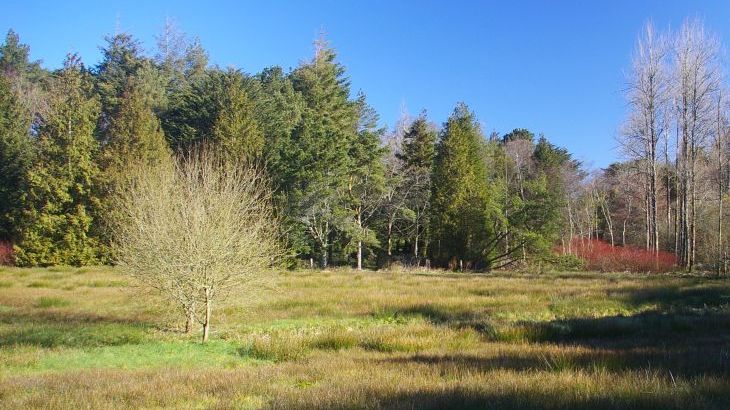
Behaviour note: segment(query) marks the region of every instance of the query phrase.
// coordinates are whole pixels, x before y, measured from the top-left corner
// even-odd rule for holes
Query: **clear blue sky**
[[[659,27],[678,27],[685,17],[699,17],[726,42],[730,41],[730,1],[615,1],[412,1],[289,1],[237,2],[199,1],[47,1],[12,1],[2,7],[0,30],[15,29],[30,47],[33,59],[43,59],[45,67],[57,68],[68,50],[78,51],[88,65],[96,64],[103,35],[114,33],[116,26],[137,36],[151,53],[154,48],[154,36],[160,32],[167,16],[175,19],[183,31],[200,37],[213,62],[222,66],[234,65],[252,74],[271,64],[291,68],[312,55],[312,41],[323,26],[352,79],[353,91],[363,90],[386,124],[394,124],[404,104],[412,115],[425,108],[434,122],[444,122],[458,100],[466,102],[477,114],[487,133],[493,130],[503,133],[520,126],[545,135],[552,141],[567,148],[592,166],[604,166],[617,158],[615,136],[626,109],[622,93],[636,34],[649,18]]]

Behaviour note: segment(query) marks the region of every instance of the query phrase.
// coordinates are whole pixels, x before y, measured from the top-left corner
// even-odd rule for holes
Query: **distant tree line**
[[[646,247],[675,249],[689,269],[697,258],[715,261],[724,252],[722,211],[718,216],[716,248],[695,238],[715,231],[704,216],[722,205],[727,186],[725,98],[714,75],[714,62],[694,54],[705,41],[696,25],[684,28],[670,54],[651,32],[639,44],[629,96],[632,113],[626,129],[626,144],[636,156],[591,176],[568,151],[523,128],[504,135],[485,135],[474,113],[461,102],[441,126],[435,125],[424,112],[413,118],[404,115],[392,130],[384,129],[364,93],[352,91],[346,71],[325,39],[316,40],[314,56],[289,72],[275,65],[255,74],[210,65],[206,50],[171,24],[167,24],[152,55],[145,53],[139,41],[125,32],[105,38],[100,63],[87,68],[76,55],[69,55],[61,68],[51,72],[29,58],[29,48],[10,30],[0,50],[0,239],[13,243],[16,264],[24,266],[64,264],[79,265],[110,262],[110,222],[118,217],[113,195],[138,166],[168,161],[172,153],[184,154],[203,146],[239,163],[255,164],[267,174],[276,213],[285,233],[288,266],[327,266],[382,267],[392,264],[485,270],[535,263],[546,264],[569,260],[576,238],[608,238],[617,245],[635,244],[646,236]],[[668,135],[678,135],[675,161],[668,160]],[[688,78],[701,67],[708,80]],[[697,93],[704,85],[713,88],[696,101]],[[676,69],[667,69],[670,59]]]

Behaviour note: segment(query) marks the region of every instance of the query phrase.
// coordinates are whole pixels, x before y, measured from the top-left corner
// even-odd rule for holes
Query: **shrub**
[[[14,265],[14,258],[13,247],[9,242],[5,241],[0,241],[0,265]]]
[[[557,271],[580,271],[586,268],[585,260],[575,255],[551,254],[550,255],[546,255],[540,258],[538,262],[544,270],[544,268]]]
[[[605,272],[610,271],[624,271],[640,273],[660,273],[673,271],[676,267],[677,260],[673,253],[661,251],[657,253],[641,248],[629,246],[614,246],[600,240],[575,239],[572,244],[572,249],[575,255],[585,260],[587,269]]]

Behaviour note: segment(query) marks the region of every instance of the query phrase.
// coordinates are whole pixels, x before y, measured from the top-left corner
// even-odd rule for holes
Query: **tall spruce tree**
[[[442,265],[449,265],[453,268],[463,268],[482,269],[489,268],[490,256],[486,253],[495,238],[501,221],[500,211],[488,179],[485,157],[485,141],[474,115],[465,104],[460,103],[446,123],[440,137],[434,162],[432,198],[431,228],[434,243],[431,250],[436,262]]]
[[[25,178],[33,156],[33,145],[28,133],[29,127],[28,117],[11,89],[11,84],[0,74],[0,240],[16,240],[18,236],[18,221],[22,207],[22,194],[25,189]]]
[[[286,212],[290,214],[289,227],[295,238],[298,253],[318,256],[322,267],[328,266],[333,236],[336,231],[347,219],[344,193],[346,189],[349,174],[350,160],[349,150],[357,135],[358,113],[357,106],[350,98],[350,88],[344,67],[336,61],[336,53],[321,40],[316,43],[316,52],[313,60],[298,67],[291,75],[294,89],[302,95],[304,105],[301,121],[293,130],[291,141],[282,152],[281,160],[291,164],[284,179],[288,195]]]
[[[94,132],[100,110],[99,102],[94,94],[91,75],[86,71],[77,56],[71,55],[66,60],[63,68],[56,74],[51,87],[51,110],[39,131],[38,142],[38,155],[27,176],[27,189],[23,198],[25,207],[20,232],[20,239],[16,246],[16,262],[21,265],[81,265],[96,262],[98,254],[97,242],[91,235],[93,208],[97,205],[93,192],[93,182],[99,172],[94,157],[97,147]]]

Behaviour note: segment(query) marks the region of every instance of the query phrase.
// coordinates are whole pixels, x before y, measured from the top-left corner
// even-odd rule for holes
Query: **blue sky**
[[[590,166],[602,167],[617,159],[615,136],[627,108],[621,93],[637,33],[649,18],[659,27],[678,27],[685,17],[700,17],[725,43],[730,37],[730,1],[560,1],[358,1],[291,1],[236,2],[204,1],[79,1],[75,2],[9,1],[0,15],[0,30],[15,29],[30,47],[33,59],[43,59],[45,67],[57,68],[68,51],[77,51],[88,65],[98,62],[103,37],[118,28],[136,35],[150,52],[154,51],[154,36],[160,32],[167,17],[175,19],[182,30],[199,38],[215,63],[223,66],[234,65],[252,73],[272,64],[290,68],[312,55],[312,42],[323,27],[352,79],[353,91],[363,90],[385,124],[393,125],[404,105],[412,115],[426,108],[432,121],[443,122],[458,101],[464,101],[476,112],[487,134],[493,130],[503,133],[518,127],[528,128],[567,148]]]

